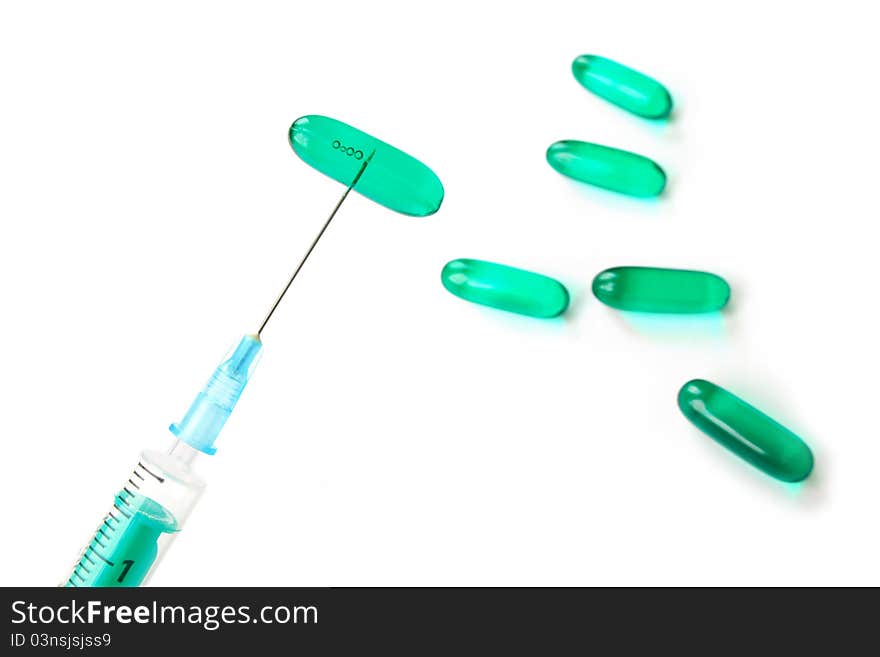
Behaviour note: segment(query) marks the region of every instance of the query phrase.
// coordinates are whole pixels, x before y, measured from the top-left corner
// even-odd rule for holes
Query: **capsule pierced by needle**
[[[282,300],[351,191],[355,190],[390,209],[414,216],[426,216],[438,211],[444,195],[443,186],[434,172],[420,161],[381,140],[337,120],[317,115],[308,115],[295,121],[288,132],[293,151],[304,161],[331,178],[348,185],[292,274],[262,321],[256,333],[244,336],[229,358],[220,364],[181,422],[169,427],[179,440],[200,451],[211,454],[215,451],[213,444],[232,411],[249,379],[262,347],[261,335]]]

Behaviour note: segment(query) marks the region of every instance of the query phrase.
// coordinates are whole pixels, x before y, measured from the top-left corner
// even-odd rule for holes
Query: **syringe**
[[[364,161],[254,334],[245,335],[218,367],[192,404],[181,422],[172,424],[170,428],[176,439],[168,452],[144,451],[131,475],[115,497],[113,505],[86,546],[64,586],[139,586],[149,578],[172,541],[180,531],[205,488],[205,482],[192,471],[197,457],[216,453],[214,443],[241,395],[259,358],[262,348],[261,335],[269,320],[348,195],[360,179],[374,155],[375,151]]]

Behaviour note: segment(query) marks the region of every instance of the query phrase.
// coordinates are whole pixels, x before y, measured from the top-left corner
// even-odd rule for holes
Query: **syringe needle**
[[[347,197],[349,193],[357,183],[363,174],[367,166],[375,153],[374,150],[366,159],[355,176],[338,201],[327,219],[296,268],[264,318],[256,334],[258,338],[281,301],[321,238],[339,209]]]

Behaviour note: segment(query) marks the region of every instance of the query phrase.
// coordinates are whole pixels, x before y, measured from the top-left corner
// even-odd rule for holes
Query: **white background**
[[[382,3],[4,3],[0,15],[0,192],[3,357],[0,426],[3,443],[1,585],[54,585],[63,579],[143,448],[168,448],[168,424],[179,419],[228,346],[255,326],[343,189],[297,159],[286,141],[287,128],[300,114],[323,113],[351,123],[423,159],[443,179],[447,198],[438,214],[422,220],[395,214],[353,193],[264,334],[264,358],[206,468],[209,490],[151,582],[157,585],[309,585],[878,584],[877,292],[878,40],[870,2],[804,3],[551,2],[515,4]],[[680,385],[694,376],[713,380],[754,403],[799,433],[815,449],[816,472],[802,487],[780,484],[739,461],[687,423],[674,402]],[[588,283],[604,267],[631,264],[706,269],[726,276],[734,290],[730,310],[719,319],[627,317],[596,302]],[[483,258],[546,273],[568,285],[574,304],[563,319],[543,322],[471,305],[446,293],[438,280],[442,265],[455,257]],[[549,143],[567,138],[595,141],[653,156],[670,174],[668,192],[659,203],[633,200],[576,184],[552,171],[543,157]],[[677,108],[669,124],[645,122],[589,94],[572,79],[570,60],[586,52],[609,56],[655,76],[671,89]]]

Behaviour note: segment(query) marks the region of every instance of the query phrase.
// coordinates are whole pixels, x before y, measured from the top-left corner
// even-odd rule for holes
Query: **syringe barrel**
[[[136,468],[114,500],[113,505],[81,555],[65,585],[70,586],[138,586],[146,582],[170,544],[179,532],[198,500],[204,488],[204,483],[192,470],[192,464],[199,455],[215,454],[214,442],[237,403],[259,358],[262,346],[258,335],[245,335],[218,366],[181,421],[170,426],[177,440],[168,454],[152,451],[143,452]]]
[[[81,555],[65,586],[139,586],[147,581],[171,543],[180,531],[199,499],[205,487],[204,481],[192,471],[192,463],[200,452],[178,441],[169,453],[164,454],[156,451],[143,451],[137,465],[120,492],[116,495],[113,505]]]

